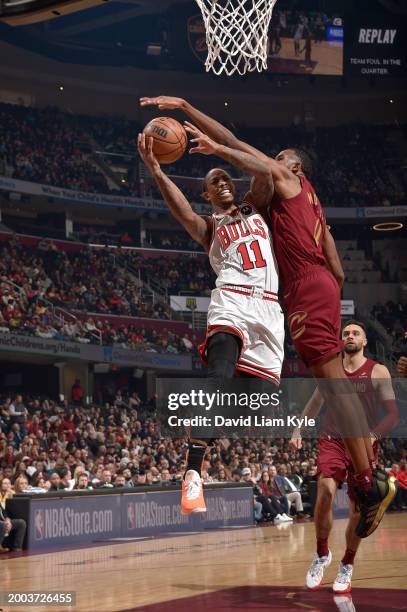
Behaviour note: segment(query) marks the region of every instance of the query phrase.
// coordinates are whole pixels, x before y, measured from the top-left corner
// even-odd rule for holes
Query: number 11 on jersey
[[[245,243],[240,244],[237,249],[242,258],[243,270],[250,270],[256,268],[261,268],[266,267],[267,264],[263,257],[259,243],[256,239],[247,246],[247,244]],[[254,263],[251,259],[249,253],[248,246],[254,255]]]

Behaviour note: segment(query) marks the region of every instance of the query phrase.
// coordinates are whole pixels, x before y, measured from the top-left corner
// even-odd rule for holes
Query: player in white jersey
[[[266,379],[278,384],[283,356],[284,322],[277,295],[278,289],[277,265],[273,254],[271,237],[267,225],[257,212],[267,208],[273,194],[273,184],[268,164],[251,155],[219,145],[203,135],[190,152],[216,155],[232,163],[253,177],[250,190],[240,208],[235,202],[235,187],[229,174],[221,168],[214,168],[205,176],[204,196],[213,208],[213,216],[203,216],[196,214],[178,187],[165,175],[152,151],[152,139],[140,134],[138,138],[138,147],[140,155],[156,182],[172,214],[208,253],[212,267],[217,275],[216,289],[213,290],[208,315],[208,333],[201,352],[208,365],[208,376],[218,379],[232,379],[236,370]],[[184,513],[206,511],[200,471],[207,445],[203,440],[190,440],[187,467],[184,478],[181,508]]]
[[[209,338],[220,331],[236,335],[241,341],[242,345],[235,369],[279,384],[283,355],[284,328],[283,317],[278,300],[278,274],[272,246],[272,239],[267,224],[251,205],[244,203],[241,207],[234,206],[232,210],[224,213],[215,212],[212,216],[213,223],[212,238],[208,254],[212,268],[217,275],[216,288],[212,292],[208,315],[207,338],[199,350],[205,362]]]

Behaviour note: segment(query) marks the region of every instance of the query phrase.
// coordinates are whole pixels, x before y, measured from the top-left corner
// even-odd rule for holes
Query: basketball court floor
[[[343,541],[346,519],[336,520],[330,544],[334,560],[326,572],[323,588],[314,592],[304,589],[304,578],[314,551],[314,527],[312,522],[214,531],[155,539],[117,541],[89,548],[4,558],[0,562],[0,591],[76,591],[76,605],[72,607],[0,607],[3,612],[22,609],[37,612],[47,610],[90,612],[140,611],[151,612],[228,612],[233,610],[314,611],[365,612],[391,610],[407,610],[407,513],[386,515],[380,528],[363,543],[355,565],[352,596],[334,596],[331,588],[344,547]]]

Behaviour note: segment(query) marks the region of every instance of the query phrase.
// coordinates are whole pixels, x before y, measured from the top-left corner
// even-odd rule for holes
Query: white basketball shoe
[[[332,554],[329,550],[328,555],[320,557],[315,552],[315,554],[310,567],[307,573],[306,580],[306,586],[311,590],[315,590],[319,588],[321,584],[323,579],[324,571],[331,563],[332,559]]]
[[[334,593],[339,594],[343,594],[351,592],[351,582],[353,570],[353,564],[348,564],[344,565],[341,561],[340,563],[338,573],[335,580],[333,585],[333,589]]]

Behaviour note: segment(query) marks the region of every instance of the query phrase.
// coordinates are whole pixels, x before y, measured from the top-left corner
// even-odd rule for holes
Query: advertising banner
[[[163,200],[157,200],[149,198],[140,198],[129,196],[86,192],[73,190],[62,187],[51,186],[12,178],[8,177],[0,176],[0,190],[10,191],[27,194],[35,196],[44,196],[56,199],[87,204],[92,204],[100,206],[115,206],[136,208],[148,210],[158,210],[169,211]],[[194,204],[194,209],[199,213],[206,213],[208,210],[208,206],[204,204]]]
[[[121,531],[120,502],[121,496],[117,495],[95,496],[89,496],[71,498],[67,497],[54,499],[32,498],[28,526],[28,545],[29,549],[49,548],[63,545],[120,537]]]
[[[180,490],[124,494],[122,501],[122,536],[135,537],[146,535],[191,531],[199,531],[219,528],[227,526],[244,526],[253,524],[253,493],[251,488],[221,488],[205,490],[205,499],[207,506],[207,512],[198,514],[182,515],[180,511]]]
[[[40,355],[100,363],[113,363],[126,366],[150,367],[156,369],[184,370],[189,371],[192,367],[192,356],[161,353],[133,351],[115,346],[107,346],[84,344],[78,342],[60,341],[52,339],[47,339],[4,332],[0,332],[0,352],[4,351],[32,355]]]
[[[149,210],[160,210],[168,212],[168,208],[163,201],[127,196],[118,196],[107,194],[100,194],[76,191],[58,187],[44,185],[7,177],[0,176],[0,190],[11,191],[36,196],[45,196],[67,201],[98,205],[128,207]],[[370,207],[351,208],[345,207],[324,207],[327,219],[340,218],[373,217],[402,215],[407,217],[407,206],[389,207]],[[206,204],[193,202],[194,211],[200,214],[211,214],[210,210]],[[197,180],[203,180],[197,176]],[[196,256],[201,256],[197,252]]]
[[[210,299],[209,297],[185,296],[181,296],[178,295],[174,296],[170,296],[170,305],[173,310],[178,311],[193,311],[202,313],[203,312],[207,312],[209,307]]]
[[[170,304],[172,309],[176,311],[190,311],[202,313],[207,312],[209,307],[210,298],[193,296],[170,296]],[[354,315],[355,309],[353,300],[341,300],[341,316]]]
[[[27,523],[27,545],[30,550],[49,549],[74,544],[83,544],[120,538],[137,538],[145,536],[156,536],[172,533],[187,533],[227,527],[237,527],[250,526],[254,524],[253,491],[251,486],[211,484],[205,490],[207,512],[197,515],[182,515],[180,509],[180,487],[169,484],[168,489],[151,490],[123,489],[114,493],[101,494],[96,492],[66,493],[59,497],[50,497],[40,494],[27,496],[18,495],[10,502],[9,509],[13,518],[24,517]]]
[[[390,13],[376,13],[368,11],[362,12],[353,11],[346,20],[345,37],[345,73],[355,76],[360,75],[369,76],[373,75],[382,76],[401,76],[405,73],[406,63],[406,52],[405,39],[407,32],[405,21]]]

